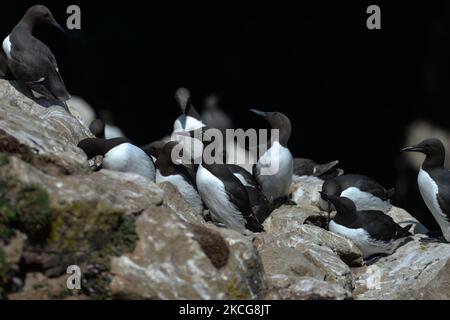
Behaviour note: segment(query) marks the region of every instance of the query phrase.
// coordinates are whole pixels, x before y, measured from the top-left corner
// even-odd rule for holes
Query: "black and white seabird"
[[[344,173],[342,169],[336,167],[339,162],[338,160],[333,161],[325,164],[318,164],[311,159],[303,158],[293,158],[293,174],[298,177],[305,176],[314,176],[319,178],[323,180],[328,180],[341,175]]]
[[[367,210],[357,211],[356,207],[353,201],[348,198],[331,195],[321,192],[322,197],[333,204],[337,211],[335,216],[329,223],[329,231],[342,235],[352,240],[361,250],[365,259],[377,254],[391,254],[402,244],[408,239],[405,238],[411,235],[409,231],[410,225],[403,228],[396,223],[392,218],[381,211],[373,211]]]
[[[250,234],[249,230],[253,232],[259,232],[264,231],[260,221],[259,222],[252,208],[247,190],[245,186],[238,177],[234,174],[229,165],[221,163],[212,163],[211,159],[207,159],[207,156],[212,156],[206,154],[207,146],[211,141],[202,137],[204,145],[202,152],[202,161],[199,165],[196,175],[196,181],[197,189],[204,203],[209,210],[213,221],[244,234]]]
[[[202,164],[198,167],[196,182],[199,193],[203,201],[210,211],[213,221],[224,224],[228,228],[235,230],[244,234],[248,234],[248,230],[255,232],[259,232],[263,231],[263,227],[254,214],[252,209],[247,191],[245,187],[241,182],[231,171],[226,164]]]
[[[203,210],[203,203],[196,189],[195,180],[193,182],[191,178],[194,174],[189,167],[184,166],[181,162],[181,159],[178,159],[176,154],[172,156],[172,151],[179,143],[172,141],[165,144],[165,145],[159,153],[155,164],[157,169],[156,174],[156,183],[168,182],[175,186],[184,199],[194,208],[198,210]],[[180,161],[180,163],[176,162]]]
[[[8,68],[15,79],[27,85],[28,88],[49,99],[53,99],[61,101],[67,109],[66,101],[70,99],[70,96],[61,77],[55,57],[49,48],[43,43],[32,35],[33,28],[38,23],[45,23],[53,26],[63,31],[65,30],[57,23],[49,9],[42,5],[35,5],[28,10],[20,21],[2,43],[2,47],[7,57]]]
[[[425,203],[438,223],[447,242],[450,242],[450,171],[444,168],[445,154],[445,148],[441,141],[437,139],[427,139],[416,145],[402,149],[403,152],[419,152],[427,155],[418,174],[418,184],[421,195]]]
[[[179,88],[175,93],[175,98],[180,107],[182,111],[182,115],[177,118],[174,123],[174,131],[189,131],[196,130],[206,125],[201,121],[201,118],[199,114],[192,104],[191,97],[189,90],[185,88]]]
[[[389,201],[393,196],[396,190],[392,189],[386,190],[383,186],[374,180],[364,175],[356,174],[345,174],[326,181],[325,181],[322,187],[322,191],[327,194],[330,195],[346,197],[352,200],[355,204],[358,210],[379,210],[385,212],[389,211],[392,206]],[[333,209],[329,207],[329,203],[322,198],[322,197],[319,204],[322,209],[328,211]]]
[[[110,139],[87,138],[80,141],[78,145],[86,154],[89,160],[90,159],[96,156],[103,156],[103,160],[102,164],[103,168],[116,171],[136,173],[149,178],[154,182],[156,173],[154,164],[152,160],[143,150],[136,146],[129,140],[122,137]]]
[[[258,150],[259,161],[253,167],[253,174],[256,178],[260,186],[262,191],[270,203],[278,202],[282,203],[288,200],[289,190],[292,182],[293,170],[293,157],[287,146],[291,133],[291,124],[289,118],[281,112],[267,112],[251,109],[251,111],[265,118],[271,126],[271,128],[279,130],[279,139],[268,144],[267,149],[261,156]]]
[[[206,97],[204,103],[204,109],[202,110],[201,117],[202,122],[206,124],[210,128],[215,128],[219,130],[224,133],[226,132],[226,129],[232,129],[233,127],[232,122],[229,116],[220,108],[219,103],[219,98],[216,94],[211,94]]]

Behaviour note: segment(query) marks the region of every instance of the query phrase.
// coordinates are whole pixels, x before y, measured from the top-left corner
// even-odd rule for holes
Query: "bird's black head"
[[[88,160],[96,156],[104,156],[108,151],[117,146],[123,143],[133,143],[128,139],[121,137],[117,138],[108,139],[92,138],[87,138],[80,141],[77,146],[83,150],[87,156]]]
[[[219,96],[215,94],[211,94],[206,97],[205,96],[204,105],[204,109],[207,110],[215,110],[219,109]]]
[[[411,146],[406,147],[400,151],[403,152],[419,152],[425,154],[426,158],[423,166],[426,168],[430,168],[438,166],[443,166],[445,159],[445,149],[443,143],[439,139],[431,138],[425,140],[418,144]]]
[[[88,160],[98,155],[103,155],[101,149],[101,145],[106,141],[105,139],[93,138],[87,138],[80,141],[77,146],[83,150],[87,156]]]
[[[63,32],[64,32],[64,30],[56,21],[51,12],[46,6],[42,5],[36,5],[30,8],[29,8],[24,17],[25,22],[29,22],[33,25],[34,23],[38,23],[47,24],[51,25]]]
[[[165,145],[167,143],[163,141],[156,141],[141,147],[141,148],[147,155],[152,156],[156,158],[158,158],[160,153]]]
[[[291,134],[291,126],[290,119],[284,114],[280,112],[266,112],[254,109],[249,109],[258,115],[262,116],[270,125],[272,129],[279,129],[279,141],[283,146],[287,146],[287,144]]]
[[[176,141],[170,141],[165,144],[160,153],[160,155],[158,159],[163,158],[173,163],[178,163],[180,158],[182,157],[182,146]],[[179,146],[180,151],[176,155],[172,155],[172,153],[173,149],[177,146]]]
[[[340,213],[355,213],[356,211],[356,207],[354,203],[351,199],[344,197],[337,196],[325,193],[326,192],[319,192],[321,195],[322,199],[326,201],[330,201],[334,206],[335,207],[337,212]]]
[[[90,130],[93,135],[98,138],[105,138],[105,123],[102,119],[96,118],[98,119],[93,120],[89,127]]]

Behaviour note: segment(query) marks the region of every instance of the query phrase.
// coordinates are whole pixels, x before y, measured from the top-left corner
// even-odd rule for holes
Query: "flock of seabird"
[[[95,170],[106,169],[134,173],[144,176],[157,183],[166,182],[172,184],[192,207],[202,214],[209,212],[205,217],[216,224],[248,235],[254,232],[264,232],[263,222],[274,209],[284,204],[292,204],[289,193],[294,176],[315,176],[325,181],[320,195],[322,209],[328,211],[335,210],[336,214],[329,221],[328,227],[329,231],[348,237],[361,249],[365,258],[380,254],[390,254],[410,236],[409,226],[401,227],[386,213],[391,207],[390,200],[394,194],[394,189],[388,190],[371,178],[356,174],[344,174],[335,161],[325,164],[317,164],[313,160],[293,157],[288,147],[291,130],[291,123],[288,117],[280,112],[269,112],[251,109],[255,113],[265,119],[272,129],[278,129],[278,138],[268,143],[262,152],[258,152],[253,164],[233,164],[229,159],[228,150],[237,150],[251,156],[246,147],[233,143],[231,149],[225,148],[220,157],[224,162],[211,163],[205,160],[205,154],[211,141],[205,138],[209,129],[216,128],[222,132],[231,127],[231,122],[225,112],[218,107],[217,100],[213,95],[206,100],[204,113],[200,114],[194,107],[189,90],[180,87],[174,95],[183,113],[174,121],[172,138],[156,141],[140,147],[125,137],[108,138],[105,134],[105,123],[99,118],[90,123],[89,128],[95,137],[82,140],[78,145],[86,154],[89,160],[97,156],[103,156],[102,165]],[[30,8],[3,42],[0,52],[0,78],[14,80],[23,85],[35,97],[57,100],[67,108],[66,102],[70,97],[59,71],[55,57],[48,47],[32,35],[33,27],[38,23],[46,23],[61,29],[49,9],[40,4]],[[418,185],[424,201],[441,228],[445,241],[450,242],[450,172],[444,168],[445,148],[440,140],[428,139],[414,146],[403,148],[404,152],[421,152],[426,156],[418,176]],[[201,161],[183,162],[173,158],[174,150],[179,150],[187,159]],[[268,174],[263,170],[275,163],[277,170]],[[193,150],[187,147],[194,145]]]

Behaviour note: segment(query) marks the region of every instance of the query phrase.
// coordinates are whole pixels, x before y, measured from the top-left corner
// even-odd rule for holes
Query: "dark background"
[[[53,49],[59,63],[59,68],[71,94],[83,97],[97,110],[108,109],[113,112],[116,122],[130,138],[139,144],[151,142],[171,132],[173,122],[180,112],[173,98],[175,89],[184,85],[192,91],[194,104],[201,110],[204,95],[214,92],[221,96],[221,104],[234,118],[236,127],[266,127],[265,123],[247,111],[249,107],[282,111],[290,117],[293,127],[290,148],[295,156],[312,158],[319,163],[337,159],[346,173],[366,173],[388,187],[395,185],[403,164],[398,152],[402,145],[405,126],[414,119],[424,118],[444,127],[448,126],[450,99],[450,1],[421,1],[414,3],[407,1],[317,1],[295,5],[277,2],[244,4],[230,1],[184,2],[129,1],[121,2],[55,0],[39,2],[49,7],[58,21],[64,26],[67,18],[66,9],[69,4],[78,4],[82,11],[82,29],[61,34],[48,27],[37,27],[35,34]],[[0,36],[5,37],[34,2],[15,0],[1,3]],[[366,8],[371,4],[380,5],[382,13],[382,30],[366,29]],[[421,202],[415,205],[416,189],[396,201],[414,212],[423,210]]]

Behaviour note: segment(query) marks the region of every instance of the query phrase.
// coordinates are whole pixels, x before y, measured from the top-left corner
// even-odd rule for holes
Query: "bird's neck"
[[[190,100],[189,101],[185,111],[185,115],[188,116],[192,117],[198,120],[200,120],[200,116],[199,114],[192,104]]]
[[[33,31],[35,24],[35,18],[27,14],[26,14],[19,23],[18,26],[19,27],[23,30],[27,31],[31,33]]]
[[[291,131],[290,129],[284,128],[272,127],[272,130],[278,130],[278,139],[273,140],[276,141],[282,146],[286,148],[288,147],[288,142],[290,137]]]
[[[434,153],[436,154],[427,155],[423,163],[422,168],[426,170],[429,169],[440,168],[444,167],[445,155],[445,153]]]

